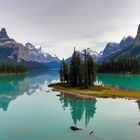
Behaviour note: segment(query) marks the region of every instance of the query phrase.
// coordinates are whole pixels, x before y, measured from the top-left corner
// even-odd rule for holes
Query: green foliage
[[[121,73],[119,74],[123,73],[121,74],[130,73],[136,74],[140,73],[140,57],[133,58],[129,58],[130,57],[126,58],[121,58],[115,61],[113,60],[109,62],[106,62],[100,65],[98,65],[98,72],[101,73]]]
[[[64,59],[63,59],[60,69],[59,74],[60,72],[60,80],[62,83],[66,83],[64,82],[68,83],[69,81],[69,75],[68,70],[68,66]]]
[[[6,64],[2,63],[4,64],[0,64],[0,73],[22,73],[26,71],[26,69],[23,65],[15,64],[7,64],[9,63]]]
[[[95,65],[92,58],[89,54],[88,55],[85,49],[84,60],[81,59],[79,53],[77,53],[74,49],[74,52],[72,56],[71,64],[68,66],[66,62],[63,60],[65,59],[63,59],[61,67],[59,72],[60,74],[60,79],[61,83],[68,83],[73,87],[78,87],[87,88],[93,84],[94,84],[96,72],[95,71]]]
[[[80,82],[81,78],[80,75],[81,77],[80,73],[81,69],[80,71],[81,66],[81,62],[79,54],[78,55],[74,49],[74,53],[73,53],[71,62],[70,67],[70,82],[73,87],[75,87],[79,85],[81,81]]]
[[[89,55],[88,54],[87,65],[88,79],[88,84],[91,85],[93,80],[94,82],[96,79],[95,74],[96,76],[96,70],[95,65],[91,56]]]

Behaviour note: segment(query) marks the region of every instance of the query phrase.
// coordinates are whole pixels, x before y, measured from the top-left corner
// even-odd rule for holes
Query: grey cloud
[[[78,45],[79,48],[81,48],[89,46],[96,50],[100,50],[100,48],[103,48],[103,44],[97,42],[120,41],[122,37],[130,34],[134,36],[136,32],[140,17],[140,7],[139,9],[140,1],[138,0],[78,0],[0,0],[0,27],[6,27],[10,35],[18,41],[24,43],[28,41],[38,44],[42,42],[47,44],[43,46],[52,46],[52,52],[56,52],[60,55],[65,57],[69,55],[68,48],[72,51],[74,45]],[[65,54],[59,53],[63,50],[65,50]],[[92,45],[88,42],[93,41]]]

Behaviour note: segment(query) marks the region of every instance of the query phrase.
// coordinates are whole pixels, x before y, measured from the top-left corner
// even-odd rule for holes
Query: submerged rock
[[[74,131],[81,130],[82,130],[82,129],[75,126],[71,126],[70,129]]]
[[[94,132],[92,131],[88,134],[92,135]]]
[[[45,91],[48,92],[52,92],[49,90]]]
[[[55,95],[59,97],[62,95],[60,94]]]

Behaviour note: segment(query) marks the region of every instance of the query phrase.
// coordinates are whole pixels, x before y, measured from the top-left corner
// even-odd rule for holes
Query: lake
[[[60,92],[55,92],[50,89],[47,85],[53,82],[58,81],[59,78],[57,70],[51,70],[45,71],[31,71],[26,74],[22,74],[10,76],[0,76],[0,140],[86,140],[140,140],[140,126],[138,125],[140,121],[140,102],[139,104],[132,100],[118,99],[103,99],[99,98],[92,100],[86,100],[74,99],[63,94],[60,96],[56,96]],[[132,75],[134,76],[125,76],[102,74],[97,74],[97,83],[124,89],[129,90],[140,90],[140,76]],[[82,131],[74,132],[70,130],[71,124],[84,129]],[[93,136],[89,135],[89,132],[93,130],[94,134]]]

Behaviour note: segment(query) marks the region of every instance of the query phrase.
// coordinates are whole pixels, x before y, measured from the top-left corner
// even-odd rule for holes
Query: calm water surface
[[[98,74],[97,77],[97,82],[101,84],[111,86],[117,88],[128,90],[133,90],[140,91],[140,75],[124,75],[108,74]]]
[[[46,86],[50,83],[58,80],[58,72],[54,70],[49,71],[42,71],[30,72],[25,75],[7,76],[0,76],[0,140],[140,140],[140,127],[138,124],[140,121],[140,111],[139,113],[140,104],[136,103],[135,101],[131,101],[122,99],[107,99],[85,100],[76,100],[69,97],[65,95],[61,95],[60,97],[56,96],[60,92],[54,92]],[[133,90],[140,90],[140,76],[128,76],[106,75],[97,75],[97,81],[103,84],[126,89]],[[75,125],[84,129],[83,131],[76,132],[72,132],[69,128],[71,125]],[[92,129],[95,133],[94,137],[88,134]]]

